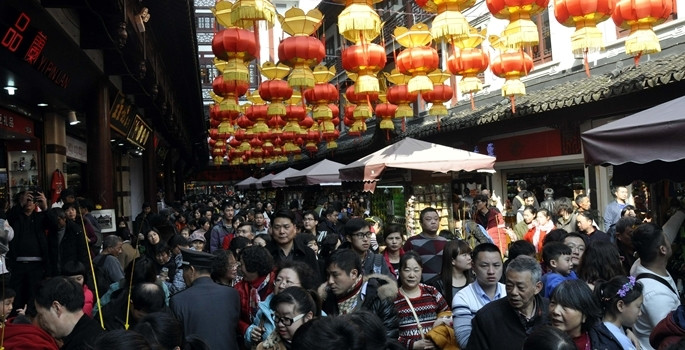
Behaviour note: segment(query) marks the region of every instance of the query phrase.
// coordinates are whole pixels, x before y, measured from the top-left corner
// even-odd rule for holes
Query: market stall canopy
[[[333,186],[337,186],[341,185],[339,171],[339,169],[345,165],[340,163],[325,159],[300,171],[299,175],[287,177],[285,182],[289,185],[310,185]]]
[[[276,175],[271,173],[267,175],[257,180],[256,179],[255,186],[257,189],[261,189],[264,188],[266,182],[267,186],[269,182],[270,184],[270,180]]]
[[[680,180],[685,174],[685,111],[685,96],[683,96],[599,127],[584,132],[581,136],[583,147],[585,163],[589,165],[614,165],[614,184],[626,184],[634,180],[656,181],[662,179]]]
[[[285,187],[286,185],[286,181],[285,179],[290,176],[294,176],[300,173],[300,171],[292,168],[287,168],[273,177],[270,182],[272,187],[278,188],[279,187]]]
[[[365,190],[372,191],[384,170],[389,167],[420,170],[434,172],[446,173],[450,171],[477,171],[494,172],[495,157],[480,154],[410,138],[406,138],[396,143],[364,157],[339,169],[341,181],[365,181]]]
[[[257,179],[251,176],[239,182],[235,185],[238,189],[247,189],[251,186],[249,185],[253,183],[258,180]]]

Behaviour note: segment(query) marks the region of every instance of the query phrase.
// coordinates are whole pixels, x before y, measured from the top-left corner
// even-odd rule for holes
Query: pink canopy
[[[369,183],[365,184],[365,190],[373,191],[384,170],[388,167],[410,169],[444,173],[451,171],[475,171],[494,172],[494,165],[496,158],[488,156],[410,138],[406,138],[339,169],[341,181],[364,181]]]

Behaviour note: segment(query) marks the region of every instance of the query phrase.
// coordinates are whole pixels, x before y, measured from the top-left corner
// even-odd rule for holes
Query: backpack
[[[93,262],[95,278],[97,283],[97,297],[101,298],[109,289],[110,285],[116,281],[112,281],[106,271],[105,264],[107,256],[102,257],[104,258],[98,259],[94,259]],[[95,290],[94,286],[89,286],[93,290]]]

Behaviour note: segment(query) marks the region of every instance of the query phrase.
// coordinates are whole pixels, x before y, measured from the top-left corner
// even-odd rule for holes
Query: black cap
[[[189,249],[185,249],[181,248],[182,258],[182,265],[211,270],[212,268],[215,257],[214,255],[203,252],[193,250]]]

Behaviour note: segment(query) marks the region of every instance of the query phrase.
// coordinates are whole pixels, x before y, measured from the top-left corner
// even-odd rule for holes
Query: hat
[[[366,221],[371,223],[376,224],[382,225],[382,220],[377,216],[373,216],[365,218]]]
[[[212,270],[213,263],[215,256],[211,254],[203,252],[187,249],[181,248],[182,262],[181,264],[185,266],[192,266],[198,268],[208,269]]]
[[[202,233],[198,232],[195,232],[191,234],[189,238],[189,242],[198,241],[206,242],[206,239]]]

